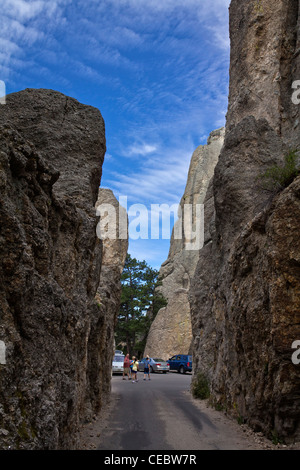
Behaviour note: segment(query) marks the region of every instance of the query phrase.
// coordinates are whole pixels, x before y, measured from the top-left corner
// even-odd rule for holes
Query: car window
[[[124,356],[120,356],[118,355],[114,357],[114,362],[124,362]]]
[[[175,360],[176,357],[174,356],[170,358],[169,361],[171,361]]]
[[[158,358],[154,358],[152,359],[156,362],[166,362],[162,359]]]
[[[177,356],[176,360],[177,358],[177,360],[181,360],[181,356]]]

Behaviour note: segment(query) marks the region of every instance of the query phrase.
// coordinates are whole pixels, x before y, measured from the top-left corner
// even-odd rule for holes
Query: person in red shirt
[[[129,354],[126,354],[125,359],[124,357],[123,372],[123,380],[126,380],[125,375],[127,375],[129,380],[131,379],[130,372],[130,363]]]

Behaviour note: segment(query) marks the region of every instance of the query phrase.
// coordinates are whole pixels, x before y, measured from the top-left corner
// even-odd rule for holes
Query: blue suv
[[[179,354],[172,357],[168,360],[168,362],[170,366],[170,370],[177,370],[179,373],[183,374],[188,371],[191,372],[192,370],[192,356]]]

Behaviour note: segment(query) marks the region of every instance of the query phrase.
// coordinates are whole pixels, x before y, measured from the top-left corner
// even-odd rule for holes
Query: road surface
[[[85,447],[101,450],[188,450],[251,450],[267,448],[272,448],[272,444],[268,445],[269,441],[257,439],[249,430],[243,429],[238,423],[219,412],[209,407],[202,401],[193,399],[190,393],[191,374],[181,375],[177,373],[171,372],[167,374],[151,374],[151,381],[143,381],[143,373],[138,373],[140,382],[134,383],[119,376],[112,376],[112,402],[105,416],[85,429]]]

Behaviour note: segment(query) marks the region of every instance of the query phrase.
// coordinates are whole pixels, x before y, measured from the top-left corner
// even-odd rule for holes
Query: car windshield
[[[120,356],[116,355],[114,358],[114,362],[123,362],[124,360],[124,356]]]
[[[156,362],[166,362],[162,359],[158,358],[154,358],[152,359]]]

